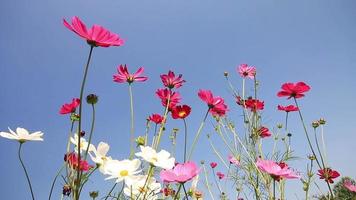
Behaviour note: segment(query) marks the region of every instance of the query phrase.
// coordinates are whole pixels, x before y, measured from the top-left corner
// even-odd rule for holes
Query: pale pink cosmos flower
[[[165,182],[169,183],[171,182],[184,183],[192,179],[199,174],[199,170],[197,166],[194,162],[190,161],[187,162],[182,164],[177,164],[173,169],[167,170],[162,170],[160,174],[160,178]]]
[[[300,178],[300,177],[296,172],[289,168],[287,164],[283,163],[279,163],[279,164],[271,160],[266,160],[258,159],[256,163],[257,167],[263,172],[268,173],[274,180],[279,181],[284,178],[287,179],[293,179]]]
[[[117,67],[118,74],[114,74],[113,77],[113,81],[118,83],[122,83],[126,82],[130,84],[134,82],[143,82],[147,80],[149,78],[145,76],[141,76],[141,75],[144,71],[144,67],[140,67],[134,74],[130,74],[128,71],[126,64],[125,65],[121,65]]]
[[[248,66],[248,64],[243,64],[239,65],[239,66],[237,70],[241,77],[246,78],[254,79],[254,78],[256,74],[256,68],[253,66]]]
[[[230,154],[229,156],[228,154],[228,159],[231,165],[232,164],[233,164],[237,166],[240,166],[240,163],[238,159],[236,159],[236,157]]]
[[[349,180],[346,180],[343,185],[345,186],[343,187],[346,187],[349,191],[354,192],[356,192],[356,185],[352,184],[353,183]]]
[[[76,16],[72,18],[71,24],[70,24],[64,19],[63,18],[63,23],[67,28],[75,33],[81,37],[87,40],[87,43],[93,46],[109,47],[110,46],[121,46],[124,44],[124,40],[119,37],[120,36],[116,34],[109,31],[103,27],[99,25],[93,25],[88,31],[86,25],[79,19],[80,18]]]

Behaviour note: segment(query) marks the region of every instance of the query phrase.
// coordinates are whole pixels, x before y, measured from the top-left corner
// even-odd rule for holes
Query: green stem
[[[184,185],[184,183],[181,184],[183,188],[185,194],[186,200],[188,200],[188,195]]]
[[[314,136],[318,152],[320,156],[323,168],[325,169],[326,168],[322,154],[320,149],[317,135],[316,130],[316,128],[314,128]]]
[[[134,138],[135,140],[134,135],[134,114],[133,99],[132,86],[133,85],[129,84],[129,89],[130,105],[131,120],[130,135],[130,159],[132,159],[134,155],[134,141],[135,143]]]
[[[51,197],[55,183],[57,179],[61,172],[67,164],[65,163],[64,163],[61,168],[60,168],[56,174],[56,175],[51,185],[50,193],[49,194],[49,198],[48,199],[50,200],[51,198]]]
[[[28,183],[32,198],[32,200],[36,200],[35,199],[31,183],[28,173],[24,164],[21,157],[21,150],[23,142],[20,142],[19,148],[18,151],[18,157],[23,169],[25,173],[26,177]]]
[[[82,184],[80,188],[79,193],[80,194],[84,186],[87,182],[88,181],[90,176],[95,172],[93,171],[97,171],[95,170],[99,168],[97,167],[95,167],[88,175],[85,180]]]
[[[147,177],[144,184],[142,188],[143,191],[145,191],[144,196],[145,197],[143,198],[144,200],[147,194],[147,191],[145,190],[146,186],[149,181],[150,177],[151,178],[154,167],[153,165],[149,165],[151,166],[149,167]],[[137,196],[136,200],[140,199],[139,198],[142,193],[142,192]]]
[[[106,200],[110,197],[112,192],[116,186],[117,184],[116,182],[105,197],[105,200]]]
[[[169,90],[169,94],[166,105],[163,117],[163,120],[160,127],[158,132],[157,137],[155,140],[155,142],[153,146],[154,149],[157,150],[159,146],[161,137],[166,124],[168,112],[169,112],[169,108],[171,97],[171,90]]]
[[[186,157],[187,143],[187,126],[186,121],[183,117],[184,127],[184,135],[185,133],[184,138],[184,164],[186,161]]]
[[[205,177],[206,186],[210,195],[211,199],[214,200],[214,197],[211,191],[210,186],[208,180],[208,174],[204,164],[203,163],[203,167],[202,165]]]
[[[287,130],[288,124],[288,116],[289,112],[286,112],[285,126],[285,130],[287,133],[288,128]]]
[[[276,196],[276,192],[275,187],[276,189],[275,184],[275,182],[277,181],[273,180],[273,200],[277,199],[275,198]]]
[[[328,166],[327,162],[327,158],[326,147],[324,137],[324,127],[325,126],[321,125],[321,136],[323,151],[323,156],[325,160],[325,166]]]
[[[81,159],[80,150],[80,140],[81,138],[80,134],[81,130],[82,114],[82,103],[84,90],[89,66],[93,50],[94,46],[91,45],[89,54],[86,65],[82,82],[80,92],[80,98],[79,113],[78,132],[78,164],[79,164]],[[76,186],[74,192],[74,200],[79,200],[79,189],[81,180],[81,176],[80,167],[78,167],[77,171],[77,175]]]

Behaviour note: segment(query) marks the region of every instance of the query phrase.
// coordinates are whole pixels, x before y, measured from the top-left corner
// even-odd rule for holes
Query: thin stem
[[[118,194],[117,199],[119,200],[122,193],[124,189],[125,183],[125,181],[123,181],[123,183],[119,193]]]
[[[116,182],[105,197],[105,200],[106,200],[110,197],[112,192],[116,186],[117,184]]]
[[[187,126],[186,121],[183,117],[184,127],[184,135],[185,133],[184,138],[184,164],[186,160],[186,156],[187,144]]]
[[[134,138],[135,140],[134,135],[134,114],[133,99],[132,86],[133,85],[129,84],[129,89],[130,105],[131,120],[130,135],[130,159],[132,159],[134,155]]]
[[[31,183],[28,173],[24,164],[21,157],[21,150],[23,142],[20,142],[19,148],[18,151],[18,157],[23,169],[25,173],[26,177],[28,183],[32,198],[32,200],[36,200],[35,199]]]
[[[273,180],[273,200],[277,199],[276,198],[276,192],[275,187],[276,189],[275,185],[275,182],[277,181]]]
[[[184,185],[184,183],[180,184],[182,185],[185,195],[186,199],[188,200],[188,195]]]
[[[160,127],[158,134],[157,139],[155,139],[155,142],[153,146],[154,149],[157,150],[159,145],[162,134],[166,124],[168,112],[169,112],[169,107],[171,99],[171,90],[169,90],[169,94],[170,94],[168,97],[164,113],[163,118],[163,120]]]
[[[213,167],[212,169],[213,175],[216,186],[217,186],[220,193],[221,195],[222,193],[222,191],[220,185],[217,181],[215,171]]]
[[[323,156],[320,149],[317,135],[316,130],[316,128],[314,128],[314,136],[318,152],[320,156],[323,168],[325,169],[326,167],[324,161]]]
[[[326,147],[324,137],[324,125],[321,125],[321,138],[322,142],[323,154],[325,161],[325,166],[328,166],[327,162],[327,158]]]
[[[95,119],[95,107],[93,103],[92,105],[92,119],[90,132],[88,141],[88,145],[85,152],[84,156],[84,160],[88,159],[87,158],[88,153],[91,142],[94,129]]]
[[[203,119],[203,121],[202,121],[198,130],[193,141],[190,151],[188,155],[188,161],[191,157],[193,152],[199,137],[201,132],[206,120],[210,110],[210,108],[209,108],[206,113]]]
[[[144,199],[145,199],[147,192],[145,189],[147,184],[148,183],[150,178],[151,178],[154,167],[153,165],[149,165],[151,166],[149,167],[147,177],[144,184],[142,188],[143,191],[145,191],[144,196],[143,200]],[[142,192],[137,196],[136,200],[138,200],[140,196],[142,193]]]
[[[66,165],[66,163],[64,163],[61,168],[60,168],[56,174],[56,175],[51,185],[50,193],[49,194],[49,198],[48,199],[50,200],[51,198],[51,197],[55,183],[62,170],[63,170]]]
[[[181,183],[178,187],[177,191],[174,197],[174,200],[177,200],[179,195],[179,193],[182,187],[182,185]]]
[[[214,197],[211,191],[208,180],[208,174],[204,164],[203,163],[203,167],[202,165],[205,177],[206,186],[210,195],[211,199],[214,200]]]
[[[82,118],[82,103],[85,85],[88,72],[88,70],[92,54],[94,46],[91,45],[90,47],[90,51],[88,57],[86,65],[82,82],[80,92],[80,96],[79,113],[78,132],[78,161],[79,164],[81,159],[80,150],[80,143],[81,135],[80,137]],[[81,174],[80,169],[78,166],[77,173],[77,177],[76,186],[74,192],[74,198],[75,200],[79,200],[79,188],[81,180]]]
[[[287,129],[288,125],[288,116],[289,112],[286,112],[285,126],[285,130],[287,133],[288,127]]]
[[[84,186],[89,179],[89,177],[95,172],[93,171],[97,171],[95,170],[99,168],[97,167],[95,167],[87,176],[85,180],[82,184],[80,188],[79,193],[80,194]]]

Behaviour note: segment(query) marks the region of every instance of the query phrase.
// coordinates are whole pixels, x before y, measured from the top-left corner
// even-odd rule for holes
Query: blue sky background
[[[206,0],[180,1],[176,0],[134,1],[109,0],[103,1],[84,0],[76,1],[35,1],[1,1],[0,12],[0,75],[0,111],[1,115],[0,130],[6,131],[8,126],[14,129],[19,126],[34,131],[40,130],[44,132],[44,142],[31,142],[25,144],[23,153],[38,199],[46,199],[52,178],[61,165],[70,124],[67,117],[57,114],[61,105],[78,96],[83,68],[89,49],[85,42],[62,25],[62,19],[78,15],[88,26],[99,24],[120,35],[126,42],[124,46],[116,48],[95,48],[90,69],[85,94],[96,93],[100,98],[97,108],[97,120],[93,144],[105,141],[111,145],[110,155],[118,159],[124,159],[128,154],[129,124],[129,104],[127,85],[113,83],[112,78],[118,64],[127,64],[132,72],[140,66],[145,67],[149,81],[134,85],[137,134],[143,134],[146,116],[154,112],[161,112],[162,108],[154,92],[162,86],[158,75],[171,69],[182,74],[187,82],[180,91],[183,97],[183,102],[192,106],[192,113],[188,120],[190,138],[195,133],[207,107],[197,97],[198,88],[209,89],[227,99],[230,109],[231,117],[240,128],[242,124],[240,113],[229,92],[223,76],[223,71],[228,71],[235,86],[240,88],[241,82],[235,71],[237,64],[246,63],[256,66],[261,84],[260,96],[265,102],[263,122],[270,127],[284,120],[284,115],[276,110],[277,103],[288,104],[275,96],[283,82],[305,81],[313,88],[300,103],[307,122],[324,117],[327,121],[325,132],[327,140],[329,163],[342,174],[356,178],[355,142],[356,138],[355,118],[356,54],[356,2],[351,0],[337,1],[322,0],[278,1],[266,1],[228,0],[222,1]],[[17,158],[17,143],[0,138],[0,189],[1,199],[30,199],[25,177]],[[305,137],[296,114],[291,114],[290,123],[296,155],[304,158],[308,153]],[[217,160],[209,146],[204,135],[214,132],[209,124],[204,129],[198,148],[193,157],[197,161],[204,160],[208,162]],[[113,184],[105,180],[98,172],[89,183],[82,197],[87,197],[87,191],[99,189],[102,194]],[[287,199],[296,199],[295,194],[301,199],[303,195],[300,180],[287,182]],[[84,105],[84,115],[88,123],[84,123],[84,128],[89,129],[90,106]],[[297,160],[290,164],[304,172],[306,160]],[[217,136],[213,135],[217,146],[222,152],[224,146]],[[183,128],[182,123],[170,123],[168,129],[175,127]],[[164,140],[163,148],[169,149],[168,136]],[[60,182],[56,188],[55,199],[59,198]],[[267,139],[266,148],[270,148],[272,139]],[[248,83],[250,93],[252,83]]]

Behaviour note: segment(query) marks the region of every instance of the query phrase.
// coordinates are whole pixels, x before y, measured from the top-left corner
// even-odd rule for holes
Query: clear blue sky
[[[199,88],[209,89],[226,98],[235,121],[241,124],[238,111],[224,81],[223,72],[229,71],[237,88],[241,82],[235,73],[236,66],[241,63],[248,63],[257,67],[262,86],[260,96],[266,103],[263,121],[270,127],[284,120],[284,115],[276,111],[277,104],[286,102],[276,97],[276,93],[283,82],[305,81],[313,88],[301,102],[307,122],[323,117],[327,120],[326,133],[330,165],[342,174],[356,178],[355,142],[356,138],[355,118],[356,54],[356,2],[351,0],[338,1],[320,0],[281,1],[273,0],[266,1],[230,0],[223,1],[207,0],[185,0],[125,1],[117,0],[95,1],[91,0],[67,1],[14,0],[1,2],[0,11],[0,75],[0,111],[1,115],[0,130],[5,131],[8,127],[15,128],[19,126],[33,131],[40,130],[44,132],[44,143],[26,143],[23,149],[24,159],[30,173],[38,199],[46,199],[51,180],[62,162],[69,125],[67,117],[58,115],[59,106],[78,96],[83,67],[89,48],[86,43],[62,25],[62,18],[78,16],[89,26],[95,23],[106,27],[126,40],[125,46],[115,48],[95,48],[85,93],[96,93],[100,98],[97,108],[97,122],[93,142],[107,141],[111,146],[110,155],[118,159],[123,159],[128,155],[129,121],[129,106],[127,86],[111,82],[118,64],[127,64],[131,70],[143,65],[150,79],[145,84],[134,84],[137,134],[144,131],[145,119],[151,112],[161,112],[161,106],[153,91],[162,86],[158,75],[171,69],[178,73],[182,73],[187,82],[181,90],[183,101],[194,108],[188,122],[192,135],[196,131],[206,109],[205,105],[201,103],[196,94]],[[18,145],[11,141],[0,138],[0,189],[1,199],[25,200],[30,198],[24,175],[16,156]],[[291,118],[295,149],[298,156],[303,157],[307,154],[305,136],[295,114]],[[204,136],[195,157],[196,162],[217,160],[208,146]],[[103,181],[103,175],[96,174],[88,185],[88,190],[99,189],[104,193],[111,184]],[[294,193],[301,196],[300,181],[290,181],[287,199],[295,199]],[[300,169],[304,169],[304,159],[291,164]],[[208,125],[202,135],[214,131]],[[223,148],[222,142],[216,138],[216,146]],[[180,122],[169,126],[183,128]],[[88,105],[83,112],[90,114]],[[167,138],[163,147],[168,148]],[[85,129],[89,129],[89,124],[85,123]],[[56,189],[60,191],[60,183]]]

